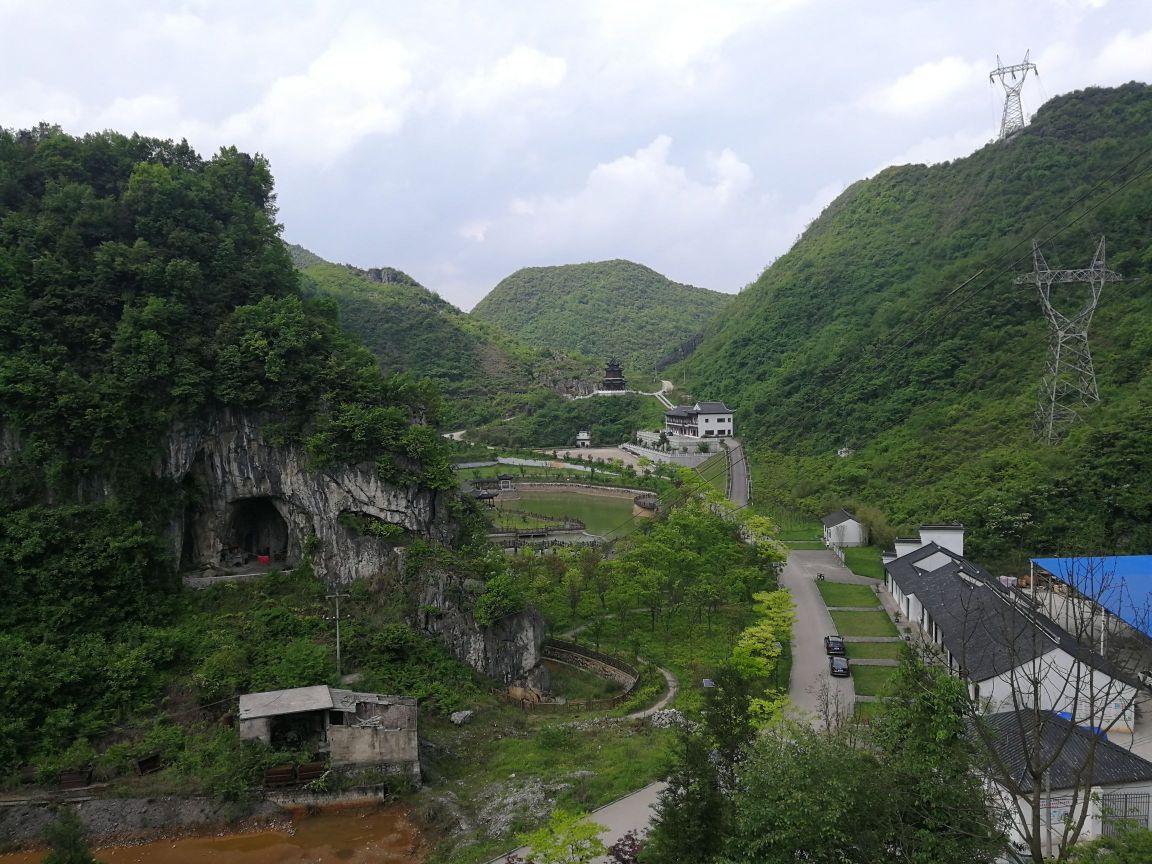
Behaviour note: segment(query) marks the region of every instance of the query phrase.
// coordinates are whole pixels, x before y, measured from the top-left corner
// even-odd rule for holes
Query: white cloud
[[[471,221],[462,226],[459,233],[465,239],[478,243],[482,243],[485,239],[488,231],[492,224],[491,220],[485,220],[481,219]]]
[[[72,93],[54,88],[39,81],[26,79],[10,79],[6,82],[0,81],[0,127],[19,129],[32,128],[42,121],[71,128],[84,114],[83,101]]]
[[[912,115],[922,113],[949,102],[960,92],[973,89],[987,79],[988,70],[984,68],[987,64],[969,62],[953,55],[940,60],[922,64],[892,83],[872,92],[866,99],[868,105],[894,115]]]
[[[564,81],[567,73],[567,64],[563,58],[549,55],[534,48],[520,45],[498,59],[495,63],[471,76],[459,89],[453,99],[459,110],[484,112],[525,94],[554,89]]]
[[[1127,30],[1120,31],[1101,51],[1094,64],[1096,76],[1101,84],[1120,84],[1133,79],[1147,81],[1152,79],[1152,28],[1142,33],[1133,33]]]
[[[399,131],[416,97],[408,51],[402,43],[386,36],[373,27],[351,26],[344,28],[308,66],[305,72],[279,77],[267,89],[261,101],[252,108],[227,118],[220,128],[223,139],[238,139],[253,149],[286,153],[305,160],[329,163],[351,150],[365,137]]]

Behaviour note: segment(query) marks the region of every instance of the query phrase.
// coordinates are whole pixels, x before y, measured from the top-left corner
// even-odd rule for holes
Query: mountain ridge
[[[1152,268],[1152,213],[1146,201],[1152,146],[1152,87],[1134,83],[1117,88],[1078,91],[1047,102],[1022,133],[945,164],[897,166],[851,185],[811,224],[794,246],[709,323],[698,348],[668,373],[690,389],[704,386],[737,409],[737,424],[771,479],[759,489],[782,505],[815,512],[839,502],[874,508],[896,526],[911,527],[918,521],[959,519],[974,528],[975,549],[1006,560],[1023,550],[1136,549],[1152,542],[1143,524],[1152,496],[1145,483],[1109,517],[1097,505],[1120,475],[1091,454],[1121,461],[1146,448],[1146,426],[1152,344],[1138,323],[1152,313],[1146,290]],[[1038,448],[1031,440],[1031,416],[1047,356],[1047,329],[1034,290],[1012,284],[1014,276],[1031,270],[1030,240],[1037,234],[1051,267],[1086,267],[1102,234],[1108,235],[1109,265],[1129,277],[1124,289],[1106,289],[1090,334],[1103,402],[1084,411],[1085,420],[1056,448]],[[834,454],[845,446],[857,452],[847,460]],[[1130,174],[1112,178],[1126,164]]]
[[[702,323],[731,301],[731,295],[677,283],[644,265],[622,259],[521,269],[502,280],[473,309],[469,315],[503,329],[525,343],[539,347],[551,346],[589,356],[602,361],[611,356],[619,357],[625,364],[625,371],[654,376],[660,360],[700,331]]]

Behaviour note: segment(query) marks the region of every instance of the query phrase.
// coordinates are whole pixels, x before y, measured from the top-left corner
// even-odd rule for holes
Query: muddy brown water
[[[300,815],[294,818],[292,831],[270,830],[156,841],[139,845],[96,849],[93,855],[104,864],[262,864],[423,864],[427,854],[423,838],[410,812],[405,807],[396,806],[379,809],[328,811],[313,815]],[[0,864],[39,864],[44,858],[45,850],[0,854]]]

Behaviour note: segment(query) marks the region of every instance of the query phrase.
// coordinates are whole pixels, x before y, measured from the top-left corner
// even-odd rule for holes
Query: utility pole
[[[1072,270],[1050,270],[1044,259],[1037,241],[1033,241],[1034,268],[1031,273],[1017,276],[1014,284],[1031,284],[1036,286],[1050,330],[1050,347],[1046,370],[1035,414],[1034,433],[1038,440],[1051,444],[1058,440],[1067,426],[1079,420],[1078,406],[1090,405],[1099,401],[1099,397],[1092,360],[1088,344],[1088,329],[1099,301],[1104,283],[1123,281],[1121,275],[1105,267],[1105,238],[1101,237],[1091,263],[1087,268]],[[1089,283],[1090,289],[1088,298],[1079,310],[1066,313],[1056,308],[1051,295],[1053,283]]]
[[[336,660],[338,679],[342,677],[341,639],[340,630],[340,600],[349,596],[347,593],[342,593],[338,592],[326,595],[326,598],[335,601],[336,642]]]
[[[1024,82],[1029,71],[1039,74],[1035,65],[1029,61],[1030,51],[1026,51],[1023,62],[1005,67],[997,54],[997,68],[990,73],[989,78],[990,82],[999,80],[1005,91],[1006,97],[1003,112],[999,140],[1005,140],[1024,128],[1025,124],[1020,96]]]

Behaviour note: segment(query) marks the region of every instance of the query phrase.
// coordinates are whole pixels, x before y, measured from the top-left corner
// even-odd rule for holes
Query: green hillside
[[[563,266],[525,268],[504,279],[472,310],[471,317],[492,323],[528,345],[578,352],[601,361],[615,355],[624,362],[625,372],[653,377],[659,362],[699,334],[702,325],[730,302],[730,295],[676,283],[646,267],[628,261],[616,260]]]
[[[406,371],[434,381],[444,396],[444,418],[447,426],[470,426],[506,416],[522,403],[524,394],[550,389],[564,389],[579,381],[590,381],[599,373],[594,365],[556,351],[524,348],[468,316],[402,272],[388,267],[366,270],[326,262],[301,247],[290,248],[294,260],[302,270],[307,295],[332,299],[338,308],[341,325],[374,352],[384,370]]]
[[[1046,103],[1023,133],[949,164],[894,167],[847,189],[782,257],[711,322],[696,352],[668,373],[680,384],[708,392],[736,407],[738,432],[754,446],[760,499],[816,512],[839,502],[876,508],[877,527],[910,527],[921,521],[961,520],[972,529],[972,552],[1005,562],[1029,552],[1146,551],[1152,546],[1152,330],[1152,178],[1152,92],[1152,87],[1134,83],[1115,89],[1088,89]],[[1102,399],[1058,447],[1039,446],[1031,436],[1032,416],[1047,354],[1047,329],[1034,288],[1012,284],[1014,275],[1031,271],[1030,241],[1037,236],[1051,268],[1087,267],[1103,234],[1108,235],[1108,265],[1128,281],[1106,287],[1090,336]],[[1075,306],[1084,289],[1058,288]],[[837,447],[854,448],[851,458],[836,458]]]

